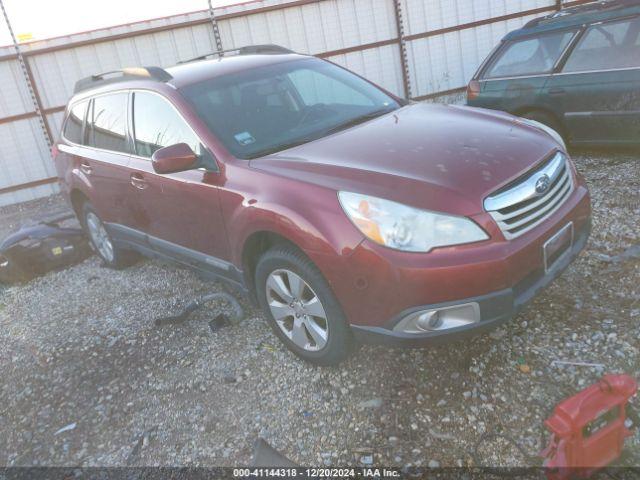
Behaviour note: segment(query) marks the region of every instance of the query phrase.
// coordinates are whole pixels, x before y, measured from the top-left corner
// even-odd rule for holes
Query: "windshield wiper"
[[[357,125],[378,117],[390,112],[394,110],[393,108],[386,108],[378,110],[358,116],[345,122],[339,124],[325,131],[323,136],[329,135],[346,129]]]
[[[291,142],[287,142],[275,145],[265,149],[256,152],[247,157],[249,159],[253,159],[265,156],[271,154],[275,153],[307,143],[316,138],[312,137],[310,138],[306,137],[305,138],[296,140]]]
[[[272,146],[254,153],[247,157],[249,159],[254,159],[295,147],[337,132],[378,117],[395,110],[394,108],[385,108],[358,116],[349,120],[334,126],[324,131],[319,135],[316,134],[292,141],[279,144]]]

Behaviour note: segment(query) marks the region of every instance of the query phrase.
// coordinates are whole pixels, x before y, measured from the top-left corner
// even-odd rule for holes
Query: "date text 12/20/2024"
[[[279,478],[283,479],[294,478],[333,478],[337,479],[360,478],[368,479],[387,478],[399,478],[402,472],[398,469],[388,468],[244,468],[232,470],[234,478]]]

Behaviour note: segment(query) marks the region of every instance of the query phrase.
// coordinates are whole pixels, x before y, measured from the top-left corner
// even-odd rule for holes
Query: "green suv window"
[[[508,45],[496,59],[486,72],[484,78],[495,78],[550,73],[576,31],[562,31],[517,41]]]
[[[588,28],[584,35],[567,61],[563,71],[568,72],[575,72],[614,69],[619,68],[640,67],[640,46],[639,41],[640,17],[606,24],[594,25]]]

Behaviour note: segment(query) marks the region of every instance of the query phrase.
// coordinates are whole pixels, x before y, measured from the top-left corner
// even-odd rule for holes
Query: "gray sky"
[[[208,8],[207,0],[3,0],[11,21],[15,34],[32,34],[35,40],[42,39],[121,24],[199,10]],[[0,45],[10,44],[11,40],[4,19],[0,18]],[[214,6],[218,6],[238,3],[242,0],[213,0]]]

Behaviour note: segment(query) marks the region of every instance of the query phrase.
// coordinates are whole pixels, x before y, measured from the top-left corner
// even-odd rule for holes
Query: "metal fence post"
[[[412,92],[410,78],[410,73],[408,63],[408,58],[406,46],[404,27],[404,22],[402,12],[402,0],[393,0],[396,24],[397,28],[399,49],[400,49],[400,56],[405,97],[408,99],[412,99]]]
[[[50,151],[53,142],[53,138],[45,115],[42,106],[40,98],[30,66],[27,62],[22,53],[12,28],[3,0],[0,0],[0,5],[7,27],[12,39],[18,62],[20,66],[36,112],[47,145]]]

